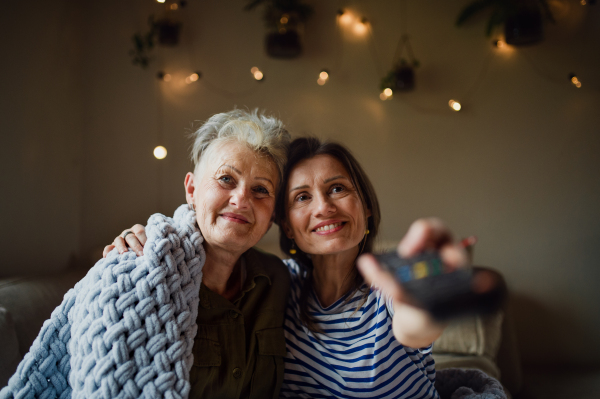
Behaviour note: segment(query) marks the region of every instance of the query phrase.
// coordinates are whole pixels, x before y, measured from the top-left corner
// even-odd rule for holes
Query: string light
[[[165,3],[165,0],[157,0],[158,3]]]
[[[364,35],[367,31],[368,27],[367,26],[368,21],[366,18],[362,18],[360,21],[355,23],[354,28],[353,28],[355,33],[359,35]]]
[[[170,5],[170,9],[173,10],[177,10],[178,8],[178,4],[174,3],[173,3]]]
[[[570,74],[569,76],[572,83],[575,87],[580,88],[581,88],[581,83],[578,78],[577,78],[575,74]]]
[[[452,109],[457,112],[461,110],[462,107],[460,103],[459,102],[452,99],[451,99],[448,103],[451,109]]]
[[[157,74],[157,78],[160,80],[167,82],[171,81],[172,77],[171,75],[162,71],[159,71]]]
[[[165,147],[161,146],[157,146],[154,150],[153,153],[155,157],[156,158],[160,160],[165,158],[167,155],[167,151]]]
[[[322,70],[319,74],[319,79],[318,77],[317,83],[322,86],[326,84],[329,78],[329,74],[327,70]]]
[[[384,101],[392,98],[393,94],[393,92],[391,88],[385,88],[380,94],[380,96],[379,96],[382,101]]]
[[[501,49],[506,47],[507,45],[505,41],[501,39],[494,41],[494,44],[496,47]]]
[[[285,14],[281,17],[280,22],[280,23],[284,25],[288,23],[289,19],[289,16],[286,14]]]
[[[255,80],[259,81],[263,80],[264,76],[264,74],[256,67],[252,67],[251,69],[251,73],[253,76]]]
[[[587,3],[587,1],[585,0],[581,0],[580,4],[581,2],[581,5],[586,5]]]
[[[337,11],[338,16],[338,20],[341,25],[349,25],[353,22],[354,18],[352,14],[345,10],[341,9]]]

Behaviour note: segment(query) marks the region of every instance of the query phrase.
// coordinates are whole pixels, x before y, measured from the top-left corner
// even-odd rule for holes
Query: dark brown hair
[[[380,222],[380,212],[378,200],[374,189],[368,177],[356,159],[348,149],[340,144],[332,142],[322,142],[318,139],[313,137],[297,138],[290,144],[288,155],[288,162],[284,169],[283,179],[276,203],[276,221],[280,228],[280,248],[287,255],[292,247],[294,241],[286,236],[283,225],[286,219],[289,174],[301,161],[312,158],[318,155],[328,155],[340,161],[348,173],[365,210],[370,210],[371,214],[367,219],[367,228],[369,232],[361,243],[361,252],[372,252],[375,240],[377,236]],[[310,256],[296,247],[296,253],[290,256],[300,265],[303,280],[299,299],[301,320],[311,331],[319,331],[309,313],[307,301],[313,284],[312,274],[313,266]],[[352,277],[354,281],[351,293],[346,299],[351,299],[354,293],[361,288],[364,282],[360,274],[355,268]],[[365,293],[365,301],[368,294],[368,289]]]

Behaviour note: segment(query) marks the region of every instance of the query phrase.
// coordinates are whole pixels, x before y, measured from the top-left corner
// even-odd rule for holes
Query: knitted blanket
[[[0,391],[0,398],[164,398],[174,399],[187,398],[190,391],[189,373],[193,362],[192,348],[197,329],[196,321],[198,309],[199,292],[205,255],[202,245],[203,239],[195,223],[195,213],[182,204],[171,218],[156,214],[151,217],[146,228],[147,240],[142,258],[130,251],[121,255],[115,250],[94,265],[83,279],[65,294],[63,301],[44,324],[38,336],[6,387]]]
[[[450,368],[437,371],[435,387],[441,399],[508,399],[500,382],[481,371],[476,369],[468,369]]]

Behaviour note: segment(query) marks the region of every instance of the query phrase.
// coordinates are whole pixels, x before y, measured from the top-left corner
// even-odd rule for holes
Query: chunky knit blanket
[[[146,228],[147,240],[142,258],[130,251],[121,255],[115,250],[94,265],[83,279],[67,292],[60,306],[54,310],[6,387],[0,391],[0,398],[167,398],[172,399],[187,398],[190,391],[189,373],[193,362],[192,348],[197,329],[196,321],[198,309],[199,292],[205,255],[202,245],[203,239],[195,223],[195,213],[182,204],[171,218],[156,214],[151,217]]]
[[[507,396],[500,382],[481,371],[476,369],[468,369],[450,368],[437,371],[435,387],[441,399],[507,399]]]

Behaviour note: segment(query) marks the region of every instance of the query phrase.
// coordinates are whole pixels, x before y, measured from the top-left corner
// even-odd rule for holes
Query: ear
[[[194,204],[195,183],[194,174],[190,172],[188,172],[185,177],[184,183],[186,195],[186,200],[188,204]]]
[[[283,229],[284,232],[287,237],[287,238],[291,239],[295,238],[293,236],[293,234],[291,227],[288,225],[287,221],[284,220],[281,225],[280,228]]]

